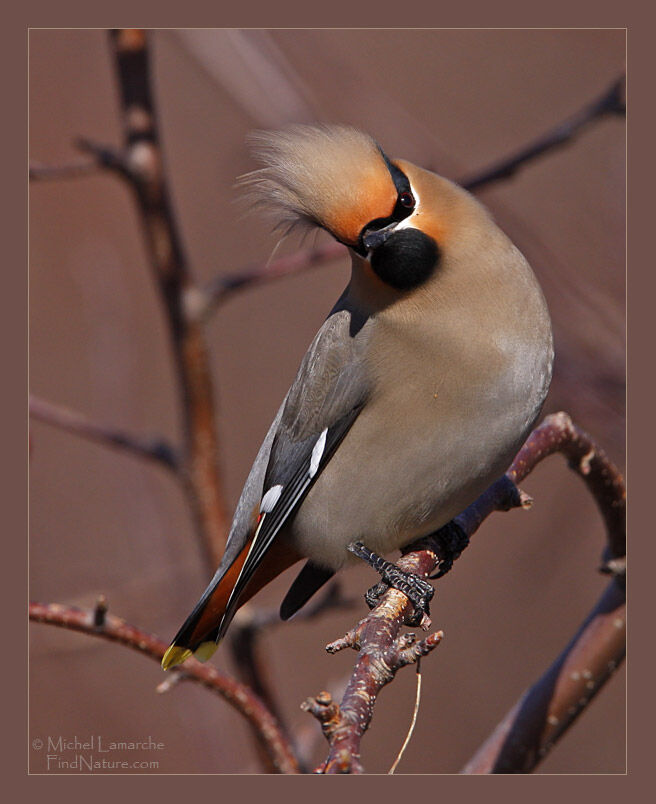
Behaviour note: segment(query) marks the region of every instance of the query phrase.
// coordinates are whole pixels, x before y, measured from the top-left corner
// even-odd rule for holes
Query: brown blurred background
[[[165,152],[183,236],[195,274],[204,280],[268,258],[276,240],[257,217],[244,217],[234,202],[233,179],[253,166],[243,143],[249,129],[317,119],[354,124],[373,134],[388,152],[458,178],[519,147],[597,96],[624,69],[625,37],[621,30],[199,30],[152,32],[153,64]],[[439,587],[432,608],[434,624],[445,631],[445,641],[423,665],[424,692],[415,735],[398,772],[457,772],[517,698],[562,648],[607,583],[595,572],[605,536],[593,502],[560,458],[554,456],[523,484],[536,500],[532,511],[493,516]],[[129,193],[114,177],[100,175],[31,186],[30,372],[32,393],[129,430],[179,440],[177,400],[164,323]],[[556,374],[545,413],[564,408],[624,467],[625,132],[622,119],[599,121],[574,142],[479,195],[534,265],[551,308],[556,338]],[[30,598],[91,606],[100,592],[109,597],[110,611],[166,639],[172,636],[208,580],[184,500],[173,479],[158,468],[33,421],[31,465]],[[228,705],[190,683],[158,696],[154,688],[164,677],[155,663],[115,645],[35,624],[31,628],[30,738],[100,735],[106,740],[152,739],[166,743],[157,757],[163,772],[258,772],[248,729]],[[314,332],[348,280],[348,259],[238,294],[217,311],[208,327],[227,499],[234,506],[256,450]],[[120,137],[114,76],[106,35],[103,31],[34,30],[30,35],[30,159],[55,165],[77,157],[70,143],[78,135],[117,145]],[[319,729],[298,704],[323,688],[338,693],[355,654],[325,655],[323,646],[355,622],[363,608],[304,623],[280,624],[261,644],[288,723],[307,737]],[[625,689],[621,671],[538,770],[544,773],[617,773],[625,770]],[[382,693],[363,745],[363,762],[369,772],[387,772],[404,738],[413,707],[415,674],[406,670]],[[343,575],[344,588],[357,599],[375,579],[366,567]],[[290,583],[289,573],[261,593],[258,603],[276,606]],[[44,752],[31,751],[31,770],[45,771]],[[215,663],[230,671],[228,651],[218,651]],[[313,758],[320,760],[325,744],[317,738]]]

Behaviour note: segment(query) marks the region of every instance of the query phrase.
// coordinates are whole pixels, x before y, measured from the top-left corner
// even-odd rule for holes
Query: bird
[[[282,131],[256,132],[249,138],[258,167],[239,181],[252,207],[265,210],[279,231],[323,229],[350,250],[352,275],[312,342],[260,448],[238,502],[222,560],[212,580],[164,655],[162,668],[169,669],[193,655],[204,662],[212,656],[238,608],[275,577],[300,560],[307,560],[281,604],[280,617],[290,619],[335,572],[357,561],[348,548],[358,542],[375,556],[388,554],[436,531],[463,510],[505,471],[539,415],[550,384],[554,352],[550,317],[543,294],[529,263],[480,202],[458,184],[403,159],[390,158],[373,137],[348,125],[296,125]]]

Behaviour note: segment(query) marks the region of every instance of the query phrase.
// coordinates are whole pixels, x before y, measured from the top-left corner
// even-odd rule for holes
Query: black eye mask
[[[368,250],[364,245],[363,238],[366,232],[383,229],[393,223],[398,223],[411,215],[415,207],[415,200],[413,196],[410,183],[406,175],[395,165],[389,159],[379,146],[379,150],[397,190],[397,198],[394,208],[389,216],[375,219],[367,223],[360,234],[357,246],[352,248],[362,257],[366,257]]]

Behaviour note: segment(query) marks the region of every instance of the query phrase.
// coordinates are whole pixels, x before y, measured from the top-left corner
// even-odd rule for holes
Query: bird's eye
[[[401,205],[405,208],[409,209],[413,209],[415,205],[415,200],[411,192],[404,191],[399,196],[399,201]]]

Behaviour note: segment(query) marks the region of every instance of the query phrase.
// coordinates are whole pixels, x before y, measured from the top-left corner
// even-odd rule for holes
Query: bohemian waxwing
[[[351,280],[313,341],[257,455],[238,503],[222,562],[204,594],[179,631],[161,663],[166,670],[193,654],[203,661],[212,655],[238,608],[268,582],[301,558],[309,559],[281,605],[281,616],[287,620],[339,568],[356,560],[346,547],[357,540],[376,553],[386,554],[442,527],[504,472],[536,420],[549,387],[553,355],[550,320],[542,292],[526,260],[476,199],[454,183],[405,161],[389,159],[372,138],[352,128],[299,126],[285,132],[254,135],[255,152],[264,167],[242,178],[254,201],[273,210],[278,225],[288,230],[299,224],[323,228],[351,250]]]

